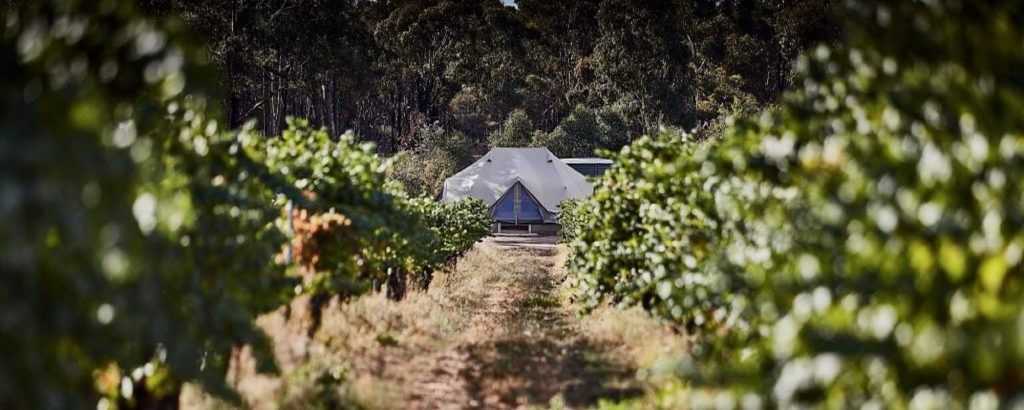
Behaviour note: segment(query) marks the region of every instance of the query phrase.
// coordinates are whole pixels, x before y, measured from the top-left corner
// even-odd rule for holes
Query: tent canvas
[[[519,216],[523,218],[524,210],[532,213],[530,204],[537,204],[544,223],[554,223],[559,210],[558,205],[562,200],[589,197],[594,190],[583,175],[571,168],[545,148],[494,148],[474,163],[453,176],[445,180],[442,200],[459,200],[467,198],[478,198],[491,208],[492,219],[504,221],[509,204],[519,205]],[[518,192],[519,196],[513,196],[511,201],[499,201]],[[518,183],[521,190],[515,188]]]

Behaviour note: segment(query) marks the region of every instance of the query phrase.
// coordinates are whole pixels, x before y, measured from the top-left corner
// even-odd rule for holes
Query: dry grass
[[[662,364],[667,359],[679,358],[687,354],[691,344],[683,330],[649,314],[637,306],[625,308],[608,305],[602,306],[586,314],[581,314],[582,306],[571,301],[572,290],[563,287],[560,294],[564,304],[579,317],[580,332],[595,340],[601,341],[608,346],[613,346],[615,353],[632,364],[643,373],[651,375],[650,368]],[[559,276],[563,275],[562,270],[567,250],[561,246],[555,258]]]
[[[228,379],[245,398],[242,407],[258,409],[343,408],[391,409],[456,408],[590,407],[602,398],[620,399],[635,397],[651,389],[649,382],[642,377],[658,358],[685,352],[684,338],[638,309],[603,308],[580,318],[560,280],[564,248],[546,243],[525,245],[490,239],[476,246],[450,271],[437,273],[428,292],[413,291],[401,302],[388,301],[382,294],[370,294],[344,301],[332,300],[324,307],[320,328],[311,338],[307,333],[311,322],[305,297],[294,300],[291,307],[260,318],[257,322],[275,342],[275,355],[283,373],[277,376],[256,374],[249,354],[243,351]],[[189,386],[182,397],[183,408],[234,408]]]
[[[621,402],[614,400],[602,400],[599,407],[620,409],[664,409],[687,408],[686,401],[666,401],[665,392],[681,392],[685,390],[685,381],[678,378],[674,368],[678,360],[687,356],[692,342],[692,337],[686,335],[684,330],[649,314],[640,307],[619,307],[606,304],[586,314],[581,314],[582,306],[571,301],[572,290],[563,286],[560,296],[566,307],[579,317],[579,331],[596,342],[609,347],[609,354],[637,369],[637,376],[643,387],[643,394]],[[564,277],[563,268],[567,250],[561,246],[555,258],[560,277]]]
[[[276,359],[282,371],[279,375],[257,374],[249,351],[243,351],[228,379],[244,398],[241,408],[264,409],[312,408],[400,408],[409,398],[407,382],[420,375],[402,373],[409,363],[423,364],[424,358],[436,358],[423,352],[441,352],[450,348],[455,340],[476,337],[482,332],[479,325],[469,322],[472,317],[480,314],[481,305],[502,276],[494,249],[479,247],[465,256],[452,272],[437,272],[429,291],[412,291],[400,302],[389,301],[382,293],[370,294],[343,301],[334,298],[324,307],[319,330],[313,337],[306,336],[312,321],[308,311],[309,298],[301,297],[293,301],[288,309],[281,309],[258,319],[257,324],[273,339]],[[208,396],[194,386],[185,386],[181,407],[197,409],[239,407]]]

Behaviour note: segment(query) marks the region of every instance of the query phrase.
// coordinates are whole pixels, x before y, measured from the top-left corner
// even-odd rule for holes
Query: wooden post
[[[514,187],[514,207],[515,223],[518,227],[519,224],[520,206],[520,187],[517,183]]]

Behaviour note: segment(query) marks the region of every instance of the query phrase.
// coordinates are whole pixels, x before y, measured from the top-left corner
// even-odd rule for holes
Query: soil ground
[[[638,369],[649,365],[651,357],[663,357],[685,346],[681,338],[637,309],[625,310],[606,308],[581,319],[562,285],[561,268],[565,250],[552,237],[526,236],[518,237],[491,237],[476,245],[457,265],[436,275],[428,291],[413,292],[403,301],[393,302],[376,293],[345,301],[333,300],[324,309],[320,329],[311,336],[303,330],[310,320],[296,313],[309,301],[296,300],[291,310],[262,317],[259,322],[274,341],[281,375],[256,375],[252,361],[244,353],[235,371],[227,376],[244,398],[243,407],[265,409],[296,408],[499,409],[550,407],[589,408],[603,400],[612,402],[642,395],[650,382],[638,376]],[[185,408],[233,407],[189,388],[181,400]]]
[[[481,303],[474,311],[468,327],[449,347],[423,355],[423,359],[408,363],[408,367],[395,366],[392,370],[399,374],[414,375],[409,382],[413,386],[408,406],[415,409],[508,408],[545,405],[560,401],[569,407],[584,407],[595,404],[599,398],[619,399],[641,393],[634,376],[636,369],[616,359],[604,345],[581,334],[575,314],[564,307],[558,294],[560,278],[555,275],[556,248],[550,237],[500,237],[488,239],[483,245],[503,254],[499,259],[518,266],[492,266],[498,278],[484,293],[474,297]]]

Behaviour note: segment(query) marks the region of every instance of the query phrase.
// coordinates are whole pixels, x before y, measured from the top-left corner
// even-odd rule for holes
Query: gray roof
[[[567,164],[597,164],[612,165],[613,161],[609,159],[601,158],[567,158],[561,160]]]
[[[442,200],[458,200],[472,197],[483,200],[490,207],[518,180],[550,213],[559,213],[558,204],[563,200],[573,198],[585,198],[592,194],[593,188],[583,175],[570,167],[545,148],[494,148],[474,163],[453,176],[445,180]]]

